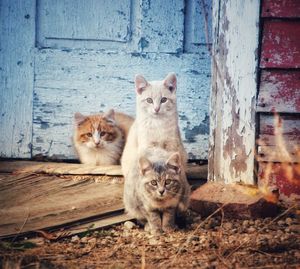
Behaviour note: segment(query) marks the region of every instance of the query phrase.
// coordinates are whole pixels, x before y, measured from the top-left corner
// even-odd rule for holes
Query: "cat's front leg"
[[[162,228],[164,232],[168,232],[173,231],[177,229],[175,222],[176,209],[174,208],[169,208],[164,211],[163,210],[162,221]]]
[[[160,234],[162,231],[162,221],[160,213],[157,211],[152,211],[148,214],[147,221],[148,219],[149,228],[150,232],[155,235],[156,234]]]

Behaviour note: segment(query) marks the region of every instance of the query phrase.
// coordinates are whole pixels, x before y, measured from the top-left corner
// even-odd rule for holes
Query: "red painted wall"
[[[294,201],[300,198],[300,1],[296,0],[262,0],[262,13],[261,11],[262,31],[260,65],[261,70],[259,91],[257,103],[258,121],[259,125],[257,145],[258,149],[257,159],[258,161],[258,181],[259,185],[268,186],[269,190],[279,189],[280,199],[287,201]]]

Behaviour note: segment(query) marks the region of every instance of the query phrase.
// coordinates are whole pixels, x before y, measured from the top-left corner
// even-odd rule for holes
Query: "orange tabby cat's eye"
[[[88,138],[89,137],[92,137],[92,133],[87,133]]]

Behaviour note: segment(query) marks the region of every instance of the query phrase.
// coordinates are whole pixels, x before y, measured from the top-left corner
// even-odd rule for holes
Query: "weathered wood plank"
[[[33,53],[35,38],[35,1],[28,0],[20,1],[4,0],[0,2],[0,34],[1,38],[0,47],[0,138],[0,157],[16,157],[31,158],[32,129],[32,109],[33,87],[34,74],[33,73]]]
[[[300,18],[300,1],[296,0],[263,0],[262,3],[262,11],[261,16],[264,18]]]
[[[295,203],[300,197],[300,164],[274,163],[268,162],[270,163],[262,162],[259,163],[258,180],[259,187],[264,189],[273,191],[274,189],[279,191],[280,198],[286,202],[290,202]]]
[[[210,58],[205,46],[200,54],[182,54],[178,55],[168,54],[143,54],[107,53],[96,51],[77,50],[71,52],[47,49],[39,51],[36,58],[36,70],[34,94],[33,152],[33,156],[39,154],[65,159],[75,159],[71,138],[73,130],[72,124],[74,113],[79,110],[83,113],[93,113],[106,110],[111,107],[129,114],[134,115],[135,111],[135,94],[133,80],[135,74],[142,73],[148,80],[155,80],[163,78],[168,71],[175,71],[178,75],[178,86],[177,97],[181,134],[190,159],[206,159],[208,147],[208,104],[210,81]]]
[[[213,56],[213,75],[210,113],[211,123],[211,132],[209,166],[209,180],[220,181],[231,183],[238,181],[250,184],[254,184],[254,172],[255,120],[256,80],[257,54],[259,31],[259,11],[260,1],[256,0],[254,1],[222,0],[213,2],[213,29],[214,33]]]
[[[118,213],[113,216],[107,216],[97,220],[89,221],[87,223],[83,224],[75,224],[72,226],[68,227],[64,227],[64,230],[68,236],[70,236],[88,231],[93,231],[98,229],[107,227],[113,225],[114,225],[127,221],[131,220],[133,219],[126,214],[124,213]]]
[[[266,20],[264,23],[263,32],[260,67],[263,68],[300,68],[300,38],[299,40],[300,32],[300,21],[292,21]]]
[[[183,51],[184,27],[184,0],[170,1],[155,1],[141,0],[140,3],[141,12],[139,21],[140,25],[140,32],[139,49],[144,52],[160,52],[179,53]]]
[[[263,70],[261,74],[259,96],[258,95],[257,110],[259,112],[277,112],[300,113],[300,70],[271,70],[269,71]]]
[[[12,173],[16,174],[29,173],[33,174],[37,173],[41,173],[61,175],[97,175],[118,176],[122,176],[121,168],[119,165],[105,166],[95,166],[79,164],[63,163],[46,162],[24,161],[0,161],[0,173]],[[190,179],[207,179],[207,165],[199,165],[191,163],[187,165],[187,177]]]
[[[123,184],[119,183],[99,182],[92,180],[86,180],[76,181],[71,178],[62,178],[54,176],[47,176],[22,174],[22,176],[9,176],[4,180],[0,180],[0,205],[1,203],[0,213],[1,217],[0,222],[0,235],[5,236],[16,233],[22,228],[21,232],[25,232],[37,230],[65,224],[91,217],[106,214],[110,212],[123,209],[122,195],[123,193]]]
[[[260,114],[260,122],[259,139],[257,140],[258,150],[257,159],[258,161],[277,162],[300,162],[300,117],[297,115],[285,115],[279,116],[278,122],[273,115]]]

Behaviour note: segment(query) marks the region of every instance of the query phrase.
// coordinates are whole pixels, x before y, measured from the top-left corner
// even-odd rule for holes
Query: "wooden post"
[[[214,181],[221,181],[226,183],[239,182],[250,184],[254,184],[255,134],[255,110],[257,87],[257,69],[258,63],[257,54],[259,31],[259,18],[260,0],[247,1],[233,0],[215,0],[213,3],[213,33],[212,84],[210,115],[210,137],[209,160],[209,180]]]

